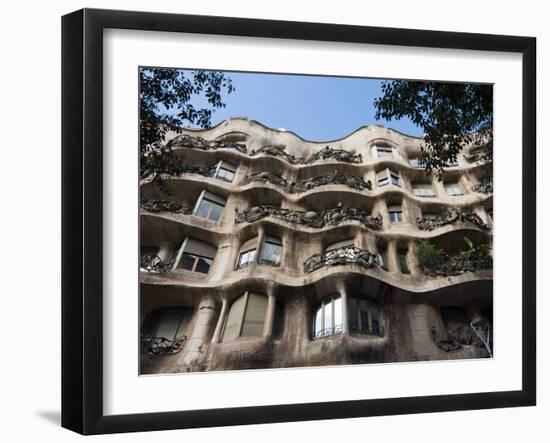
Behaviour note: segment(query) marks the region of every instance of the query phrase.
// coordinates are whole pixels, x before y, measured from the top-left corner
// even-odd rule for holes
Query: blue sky
[[[212,120],[212,126],[230,117],[241,116],[256,120],[271,128],[283,128],[296,133],[306,139],[316,141],[327,141],[344,137],[363,125],[380,124],[414,136],[422,136],[422,131],[408,119],[390,121],[374,121],[375,110],[373,104],[375,98],[381,95],[381,80],[372,79],[273,74],[227,72],[232,79],[236,90],[232,94],[223,96],[227,107],[215,111]]]

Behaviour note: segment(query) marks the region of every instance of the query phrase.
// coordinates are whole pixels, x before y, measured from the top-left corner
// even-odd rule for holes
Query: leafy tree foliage
[[[388,120],[406,117],[423,129],[425,135],[422,147],[422,160],[426,163],[426,173],[435,172],[439,178],[446,165],[454,163],[458,154],[464,147],[469,145],[483,152],[478,157],[490,164],[492,160],[493,122],[493,89],[491,85],[464,83],[451,83],[397,80],[382,82],[382,96],[376,99],[374,104],[377,111],[375,118]]]
[[[211,126],[211,118],[215,109],[226,107],[222,97],[224,93],[230,94],[235,90],[230,77],[224,73],[215,71],[194,71],[188,74],[181,70],[162,68],[142,68],[139,73],[140,125],[140,173],[142,178],[151,177],[161,185],[160,173],[175,161],[170,150],[165,144],[165,137],[168,130],[180,131],[182,127],[186,124],[207,128]],[[197,108],[190,101],[194,98],[205,102],[205,106]]]

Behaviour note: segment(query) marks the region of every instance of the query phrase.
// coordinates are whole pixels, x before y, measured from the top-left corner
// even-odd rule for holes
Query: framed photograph
[[[93,434],[536,405],[535,50],[535,38],[248,19],[84,9],[62,17],[62,167],[63,175],[62,426],[83,434]]]

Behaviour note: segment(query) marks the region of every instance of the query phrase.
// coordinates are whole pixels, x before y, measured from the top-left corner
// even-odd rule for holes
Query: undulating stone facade
[[[380,126],[363,127],[343,139],[320,143],[307,141],[292,132],[271,129],[246,118],[232,118],[206,131],[187,129],[167,134],[173,160],[162,176],[165,187],[145,178],[141,184],[141,261],[140,265],[141,347],[141,370],[143,374],[430,360],[492,357],[492,183],[488,185],[490,174],[481,159],[474,159],[467,148],[440,179],[427,175],[419,160],[421,140]]]

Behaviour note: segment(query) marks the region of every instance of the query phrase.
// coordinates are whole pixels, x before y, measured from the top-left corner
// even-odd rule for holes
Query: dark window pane
[[[198,257],[198,260],[195,268],[195,272],[206,273],[208,273],[213,261],[211,259],[203,257]]]
[[[360,311],[361,325],[361,332],[363,332],[367,333],[368,331],[368,323],[369,325],[368,317],[368,313],[369,312],[361,310],[363,311]]]
[[[408,266],[407,258],[405,253],[399,253],[398,255],[400,267],[403,274],[409,274],[410,272],[410,270]]]
[[[276,244],[268,242],[265,242],[262,250],[261,263],[276,266],[280,264],[281,249],[281,245]]]
[[[380,328],[379,311],[378,306],[371,304],[371,308],[372,328],[372,333],[375,334],[379,335],[380,333]]]
[[[181,269],[192,270],[193,270],[194,265],[197,257],[193,255],[184,252],[181,257],[180,259],[177,267]]]
[[[358,314],[357,299],[355,298],[350,298],[349,301],[349,325],[350,329],[355,331],[358,330],[359,326],[358,319]]]

